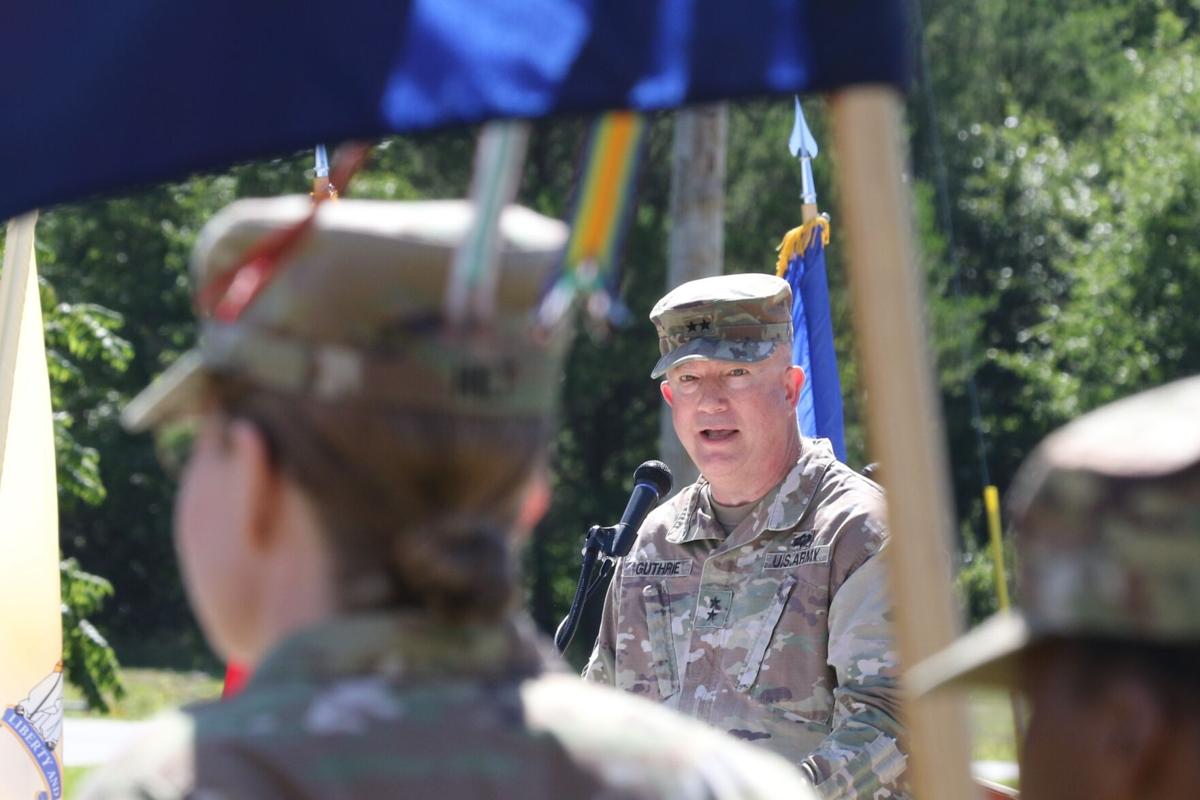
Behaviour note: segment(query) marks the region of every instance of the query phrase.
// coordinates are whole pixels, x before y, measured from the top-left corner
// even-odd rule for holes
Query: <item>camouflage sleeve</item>
[[[74,797],[80,800],[225,800],[248,798],[293,797],[276,772],[267,769],[254,753],[225,737],[207,739],[197,731],[206,726],[227,725],[220,717],[206,716],[200,722],[185,709],[162,713],[115,759],[89,773],[83,785]],[[318,791],[312,796],[324,796]]]
[[[829,616],[829,663],[836,671],[838,685],[834,692],[834,713],[831,733],[803,764],[815,776],[818,792],[824,800],[852,800],[860,797],[901,799],[910,797],[905,774],[906,756],[900,747],[901,728],[897,716],[899,704],[899,670],[891,633],[892,611],[887,589],[886,563],[876,555],[868,559],[844,581],[831,602]]]
[[[606,592],[601,623],[592,653],[582,673],[583,678],[592,682],[615,685],[615,633],[617,610],[617,605],[620,601],[619,593],[623,560],[619,563]]]
[[[634,695],[596,686],[587,686],[568,676],[551,675],[522,683],[521,693],[525,706],[525,717],[531,730],[550,735],[580,765],[603,781],[605,791],[565,794],[560,796],[691,800],[818,800],[814,790],[789,761],[770,751],[734,739],[713,728]]]

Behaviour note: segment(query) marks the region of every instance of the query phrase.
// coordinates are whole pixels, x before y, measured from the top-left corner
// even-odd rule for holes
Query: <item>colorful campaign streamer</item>
[[[601,116],[594,124],[590,133],[571,219],[571,234],[559,269],[551,279],[542,309],[543,319],[553,319],[564,311],[572,297],[581,293],[589,296],[589,306],[592,316],[617,322],[623,308],[616,299],[619,271],[616,267],[617,256],[629,218],[648,125],[642,116],[629,112],[613,112]]]

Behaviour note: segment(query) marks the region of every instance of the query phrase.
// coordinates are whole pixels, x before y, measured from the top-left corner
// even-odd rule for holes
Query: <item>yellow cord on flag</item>
[[[777,277],[784,277],[789,263],[791,259],[807,250],[819,229],[822,240],[822,244],[828,246],[830,239],[830,221],[827,215],[821,215],[787,232],[777,249],[779,253],[776,268]]]
[[[989,485],[984,488],[983,496],[989,531],[990,549],[994,567],[998,603],[1001,610],[1008,610],[1010,606],[1003,556],[1001,536],[1001,526],[998,489],[993,485]]]
[[[994,568],[997,598],[1000,611],[1007,611],[1010,607],[1010,603],[1003,557],[1001,534],[1001,525],[998,489],[993,485],[986,485],[983,494],[989,533],[990,549]],[[1025,725],[1027,718],[1025,703],[1021,695],[1014,690],[1010,695],[1015,745],[1018,752],[1022,749],[1025,736]]]

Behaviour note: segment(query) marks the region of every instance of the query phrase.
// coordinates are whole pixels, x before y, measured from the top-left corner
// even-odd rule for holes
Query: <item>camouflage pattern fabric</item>
[[[742,362],[758,362],[770,356],[779,342],[790,343],[792,336],[792,293],[787,281],[771,275],[751,273],[708,278],[687,282],[664,296],[652,309],[650,317],[658,332],[661,357],[650,376],[659,379],[675,364],[694,359],[714,359]]]
[[[905,755],[900,743],[898,674],[883,561],[876,557],[887,543],[882,489],[836,460],[827,441],[803,439],[801,457],[783,481],[727,536],[714,517],[703,477],[654,511],[643,525],[633,550],[617,567],[605,604],[602,627],[584,677],[648,698],[780,754],[809,772],[823,798],[906,798]]]
[[[911,670],[909,679],[915,692],[924,692],[952,683],[1012,685],[1019,654],[1045,637],[1096,637],[1172,645],[1200,641],[1200,456],[1200,378],[1191,378],[1114,403],[1084,416],[1049,436],[1023,464],[1007,497],[1018,556],[1018,608],[995,616]]]
[[[242,694],[225,703],[201,705],[165,716],[125,759],[102,770],[82,791],[84,800],[169,800],[393,798],[625,799],[722,800],[813,799],[812,790],[788,763],[644,702],[589,686],[571,675],[546,673],[549,662],[522,624],[450,628],[423,617],[382,613],[337,619],[290,638],[269,657]]]

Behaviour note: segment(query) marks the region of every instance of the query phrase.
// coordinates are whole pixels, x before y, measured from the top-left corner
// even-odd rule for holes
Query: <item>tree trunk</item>
[[[727,108],[722,104],[679,110],[675,121],[669,218],[670,222],[667,280],[667,292],[690,280],[723,274],[724,189],[726,166]],[[660,456],[673,472],[675,489],[689,485],[698,477],[698,471],[683,448],[674,431],[669,408],[664,403],[662,407],[660,443]]]

